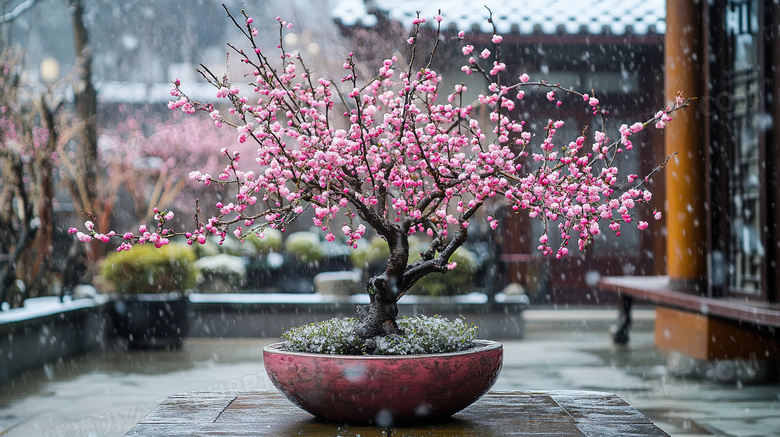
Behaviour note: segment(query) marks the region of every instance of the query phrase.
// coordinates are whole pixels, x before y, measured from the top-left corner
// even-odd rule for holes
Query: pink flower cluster
[[[480,95],[477,102],[488,111],[489,124],[483,127],[470,104],[458,102],[466,86],[443,90],[443,76],[427,68],[416,71],[396,64],[396,58],[385,60],[378,74],[366,84],[358,84],[352,55],[343,64],[348,73],[342,80],[349,88],[340,93],[329,79],[311,80],[308,71],[298,72],[300,64],[284,55],[281,66],[273,64],[249,39],[255,50],[237,52],[254,71],[254,93],[245,95],[226,79],[211,77],[217,98],[231,107],[225,117],[212,104],[192,101],[175,82],[169,107],[189,113],[203,110],[218,126],[236,130],[236,143],[253,142],[258,150],[247,164],[238,153],[220,152],[229,161],[217,178],[193,170],[189,178],[203,183],[236,184],[233,199],[215,204],[216,212],[194,230],[183,234],[189,243],[203,243],[208,233],[224,239],[230,232],[240,239],[253,232],[262,237],[265,227],[283,229],[307,209],[314,211],[313,223],[324,232],[328,241],[335,240],[334,228],[341,231],[355,248],[369,226],[398,226],[410,233],[420,232],[445,238],[452,229],[467,228],[469,220],[486,201],[501,198],[514,210],[521,210],[545,223],[539,249],[546,254],[567,255],[569,239],[576,235],[578,249],[585,249],[601,231],[604,223],[619,236],[622,224],[634,222],[634,208],[651,200],[651,193],[636,186],[621,190],[623,181],[612,161],[616,153],[633,148],[630,138],[652,122],[661,129],[670,119],[668,114],[686,105],[684,101],[657,113],[654,119],[619,128],[620,138],[612,143],[604,132],[595,132],[592,138],[559,139],[556,133],[565,122],[549,120],[543,136],[534,137],[512,109],[524,97],[523,87],[547,88],[547,99],[559,106],[568,95],[579,95],[586,111],[602,115],[598,98],[542,81],[534,82],[524,73],[515,84],[503,84],[500,73],[507,68],[498,57],[502,37],[496,33],[491,39],[493,50],[484,48],[475,59],[473,45],[463,44],[462,53],[469,58],[462,71],[482,75],[488,83],[489,94]],[[158,230],[125,235],[124,249],[134,243],[166,244],[173,233],[164,226],[171,213],[158,213]],[[549,246],[548,227],[555,223],[564,241],[557,249]],[[449,96],[445,104],[436,99],[442,92]],[[78,232],[79,240],[99,237]],[[488,223],[494,230],[499,222],[489,216]],[[349,101],[346,107],[340,105],[339,94]],[[638,229],[645,229],[648,223],[638,220]],[[407,43],[417,44],[417,33]],[[245,24],[251,30],[251,18]]]

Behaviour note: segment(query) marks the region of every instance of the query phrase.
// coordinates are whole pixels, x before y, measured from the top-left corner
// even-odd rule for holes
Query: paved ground
[[[629,346],[617,348],[610,343],[608,328],[617,313],[611,310],[530,310],[526,312],[527,334],[523,341],[504,341],[505,353],[504,369],[494,390],[531,389],[582,389],[615,392],[636,407],[673,436],[780,436],[780,385],[742,385],[667,374],[665,368],[665,357],[653,347],[653,311],[635,311],[636,324]],[[275,339],[189,339],[182,350],[173,352],[113,351],[79,357],[30,372],[0,387],[0,436],[120,436],[169,394],[199,390],[273,390],[262,369],[261,348]]]

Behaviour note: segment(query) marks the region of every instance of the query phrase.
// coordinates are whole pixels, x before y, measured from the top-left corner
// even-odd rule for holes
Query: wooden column
[[[705,151],[702,117],[697,100],[691,107],[676,114],[675,119],[665,130],[665,146],[667,155],[677,152],[664,171],[666,186],[667,256],[667,272],[673,284],[685,287],[696,293],[706,293],[707,263],[706,230]],[[665,79],[665,95],[667,103],[672,102],[680,89],[686,97],[702,97],[704,89],[704,76],[703,65],[707,59],[703,52],[703,43],[701,2],[667,0],[666,32],[664,45]]]

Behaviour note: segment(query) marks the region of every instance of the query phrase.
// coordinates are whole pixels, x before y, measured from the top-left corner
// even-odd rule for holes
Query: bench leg
[[[615,344],[627,344],[629,340],[629,334],[631,322],[631,309],[633,302],[633,297],[626,294],[621,294],[621,301],[619,309],[620,313],[618,323],[612,327],[612,339]]]

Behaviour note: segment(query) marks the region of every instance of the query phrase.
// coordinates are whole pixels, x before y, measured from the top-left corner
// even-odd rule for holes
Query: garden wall
[[[327,300],[316,294],[287,297],[285,302],[274,295],[214,295],[192,294],[191,298],[191,315],[189,337],[278,337],[283,330],[300,325],[325,320],[334,317],[354,317],[356,304],[367,303],[367,296],[353,296],[349,299],[339,300]],[[493,303],[475,302],[468,299],[438,298],[418,298],[414,296],[405,296],[406,302],[399,302],[399,315],[439,315],[449,318],[464,316],[467,323],[475,323],[479,328],[479,337],[487,339],[522,339],[525,329],[522,314],[527,305],[523,300]]]
[[[31,298],[30,307],[19,310],[0,312],[0,385],[23,371],[39,367],[46,363],[66,358],[72,355],[106,347],[113,332],[111,328],[107,304],[88,299],[60,303],[57,298],[45,298],[40,300]]]

